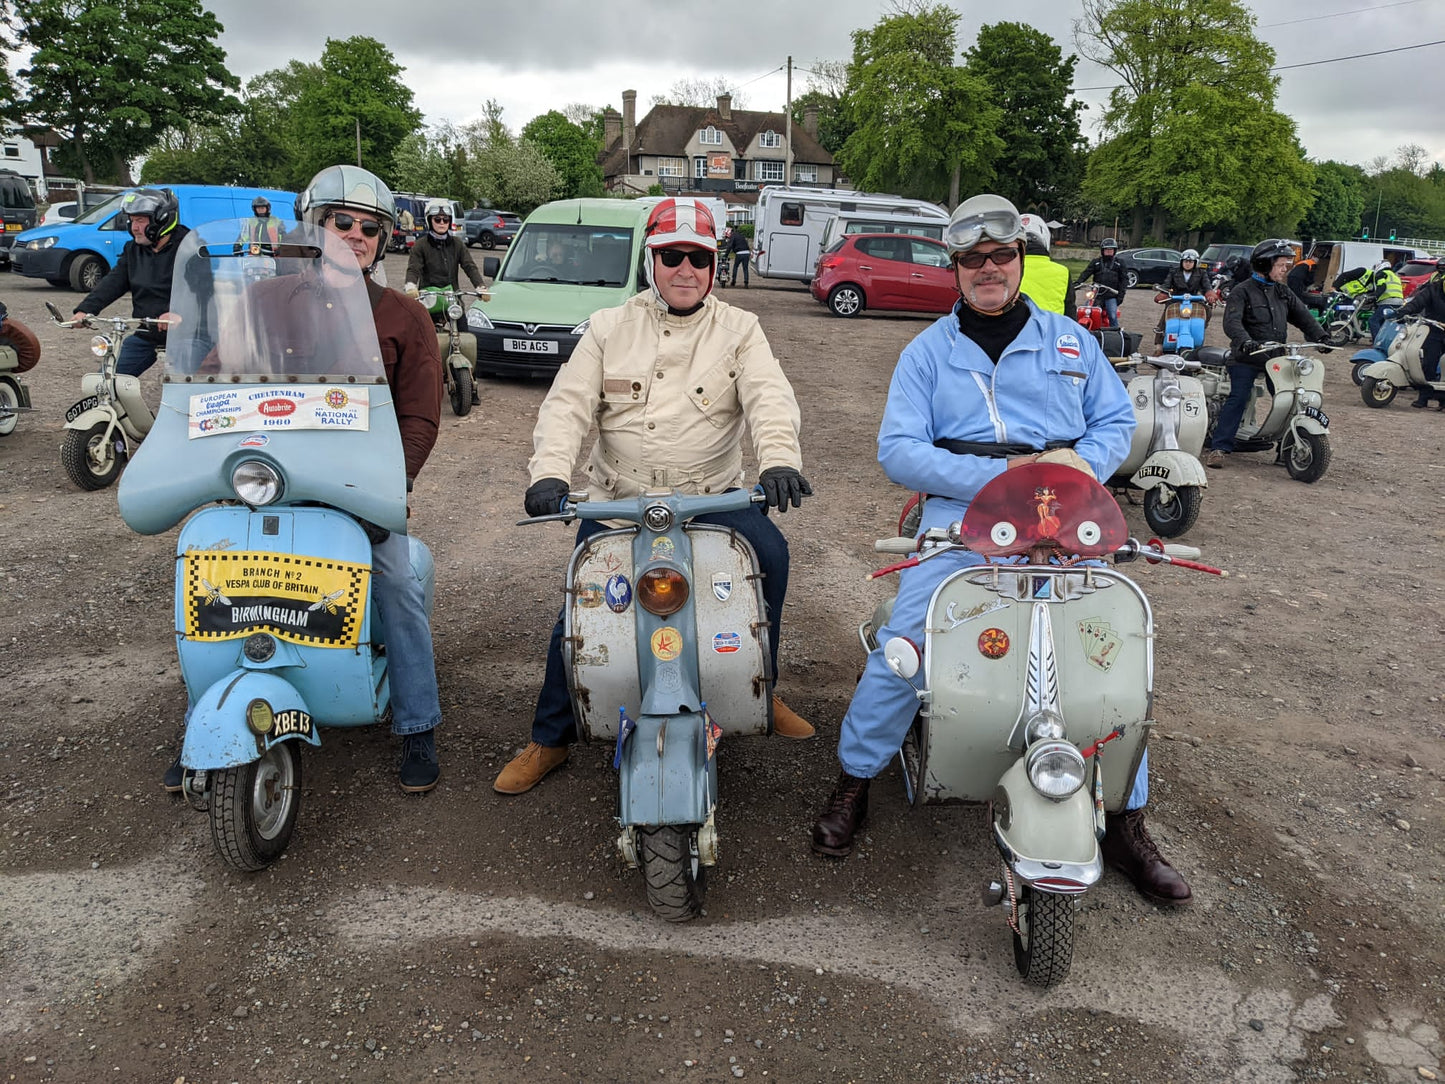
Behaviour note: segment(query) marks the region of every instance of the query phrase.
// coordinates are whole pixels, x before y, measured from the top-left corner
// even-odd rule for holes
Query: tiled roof
[[[724,120],[715,106],[703,107],[656,105],[637,124],[632,154],[684,157],[688,143],[699,130],[712,126],[725,133],[739,155],[745,155],[758,133],[771,129],[781,136],[785,130],[784,113],[730,109],[730,119]],[[795,124],[792,132],[794,163],[832,165],[833,157],[799,125]],[[626,151],[620,136],[602,153],[601,164],[605,176],[616,176],[626,172]]]

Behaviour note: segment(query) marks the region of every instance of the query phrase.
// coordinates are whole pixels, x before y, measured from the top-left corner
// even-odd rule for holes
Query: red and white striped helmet
[[[685,245],[690,245],[713,251],[718,250],[714,219],[706,206],[691,197],[665,198],[652,209],[645,227],[646,247],[652,249]]]

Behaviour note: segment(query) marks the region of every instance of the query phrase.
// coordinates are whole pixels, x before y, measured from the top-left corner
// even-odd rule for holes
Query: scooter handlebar
[[[917,551],[919,547],[918,540],[902,536],[875,540],[874,546],[875,552],[895,554],[911,554]]]

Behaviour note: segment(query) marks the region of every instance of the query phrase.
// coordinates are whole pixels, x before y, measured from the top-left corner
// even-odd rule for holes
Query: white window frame
[[[656,161],[656,176],[663,177],[685,178],[687,174],[687,159],[678,157],[658,157]]]
[[[797,182],[816,183],[818,178],[817,170],[817,166],[813,164],[795,164],[793,181]]]
[[[777,160],[755,159],[754,180],[759,181],[765,181],[780,182],[784,180],[785,165],[783,161]]]
[[[759,147],[769,149],[776,149],[782,147],[782,138],[780,134],[770,129],[759,134]]]
[[[708,160],[706,155],[699,155],[693,157],[693,179],[706,179],[708,176]]]
[[[697,137],[699,144],[704,145],[712,145],[721,146],[723,141],[722,136],[722,132],[711,125],[699,131]]]

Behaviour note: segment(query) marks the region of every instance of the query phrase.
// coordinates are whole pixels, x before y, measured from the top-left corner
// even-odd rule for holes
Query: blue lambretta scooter
[[[256,280],[253,260],[233,245],[240,223],[219,221],[192,230],[177,252],[161,409],[154,427],[123,477],[118,496],[123,519],[140,534],[163,533],[199,507],[181,529],[176,546],[175,630],[190,709],[182,752],[183,790],[195,808],[208,810],[215,848],[229,864],[245,871],[264,868],[285,850],[294,829],[301,794],[300,742],[319,745],[321,726],[359,726],[381,721],[389,709],[389,688],[383,631],[371,592],[371,539],[406,530],[406,478],[402,445],[363,278],[349,249],[324,231],[298,223],[273,251],[273,277]],[[432,562],[425,545],[410,539],[411,559],[431,600]]]
[[[567,572],[563,651],[578,730],[584,739],[611,739],[615,744],[613,766],[620,774],[619,849],[628,866],[643,870],[649,903],[660,917],[677,923],[692,919],[702,910],[706,867],[716,864],[719,840],[713,815],[718,801],[717,746],[724,736],[771,733],[772,711],[769,634],[756,555],[747,540],[727,527],[690,521],[705,514],[741,510],[764,500],[760,491],[735,490],[720,494],[691,496],[665,490],[607,502],[568,499],[559,514],[520,521],[526,523],[578,519],[625,521],[628,525],[591,536],[575,549]]]

